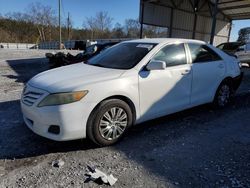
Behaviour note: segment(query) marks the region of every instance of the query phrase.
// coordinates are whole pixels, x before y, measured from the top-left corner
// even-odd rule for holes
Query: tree
[[[11,42],[15,42],[34,41],[33,39],[38,37],[34,37],[34,34],[37,33],[36,29],[32,23],[27,21],[25,14],[13,12],[14,13],[7,13],[5,16],[5,17],[0,18],[0,29],[2,30],[0,33],[2,39],[1,41]],[[7,36],[7,33],[9,37],[5,37]]]
[[[127,19],[125,20],[125,24],[124,28],[125,26],[126,37],[131,38],[138,38],[139,36],[140,28],[140,24],[138,18],[137,20],[133,19]]]
[[[83,24],[83,27],[86,29],[90,29],[92,33],[92,39],[94,38],[98,38],[103,37],[108,35],[112,26],[112,24],[113,18],[110,17],[107,12],[103,11],[96,13],[95,17],[86,17],[86,19]]]
[[[113,29],[111,35],[112,33],[112,38],[124,38],[125,37],[124,30],[123,26],[119,23],[116,23],[115,27]]]
[[[250,41],[250,27],[245,27],[247,28],[243,28],[239,30],[238,35],[239,33],[238,41],[241,42],[245,42]]]
[[[73,22],[71,17],[69,13],[68,12],[67,25],[66,23],[67,31],[67,37],[68,35],[67,39],[70,40],[72,38],[72,34]]]
[[[57,19],[55,15],[55,11],[49,6],[42,5],[41,3],[37,2],[38,3],[33,3],[29,5],[29,9],[28,13],[29,17],[29,21],[30,21],[35,25],[36,25],[38,33],[39,33],[39,37],[41,41],[46,41],[48,37],[47,34],[51,39],[52,32],[51,27],[57,25]]]

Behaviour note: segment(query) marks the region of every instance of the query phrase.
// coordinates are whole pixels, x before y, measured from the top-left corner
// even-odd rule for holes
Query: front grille
[[[35,91],[33,90],[37,90],[30,87],[26,87],[24,90],[22,97],[22,102],[27,105],[30,106],[31,106],[45,93],[43,93],[39,91]]]

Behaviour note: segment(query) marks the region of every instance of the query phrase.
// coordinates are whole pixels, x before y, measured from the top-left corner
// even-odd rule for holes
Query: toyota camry
[[[33,132],[50,139],[60,141],[88,138],[100,146],[104,146],[113,144],[120,140],[132,125],[163,116],[206,103],[212,103],[219,107],[226,106],[230,101],[241,81],[242,75],[239,65],[239,61],[216,48],[201,41],[170,38],[172,39],[142,39],[123,42],[112,47],[85,62],[42,72],[31,79],[24,88],[21,99],[21,106],[25,123]]]

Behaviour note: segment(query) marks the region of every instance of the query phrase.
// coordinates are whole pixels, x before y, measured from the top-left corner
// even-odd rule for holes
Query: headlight
[[[89,91],[79,91],[75,92],[61,93],[51,94],[49,95],[42,100],[38,105],[38,107],[49,106],[55,105],[59,105],[71,103],[81,100],[88,92]]]

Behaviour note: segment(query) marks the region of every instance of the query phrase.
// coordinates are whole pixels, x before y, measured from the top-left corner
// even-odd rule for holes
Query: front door
[[[166,62],[166,69],[162,70],[144,70],[139,73],[139,87],[140,97],[141,121],[143,121],[155,118],[175,112],[181,110],[185,108],[189,105],[190,101],[191,90],[192,72],[190,64],[187,63],[186,53],[185,51],[184,44],[172,44],[164,47],[151,59],[160,60]]]

